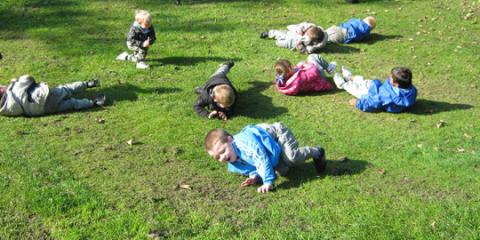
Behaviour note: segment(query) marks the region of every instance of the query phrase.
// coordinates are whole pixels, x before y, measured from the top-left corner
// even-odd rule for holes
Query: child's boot
[[[203,92],[203,87],[196,87],[194,90],[194,92],[198,95],[202,94]]]
[[[106,96],[103,94],[102,94],[98,96],[92,101],[94,102],[94,106],[104,106],[106,101]]]
[[[145,69],[149,68],[149,64],[148,66],[144,61],[140,61],[136,63],[136,68],[139,69]]]
[[[268,32],[263,32],[260,34],[260,38],[267,38],[268,36]]]
[[[343,64],[341,71],[342,69],[342,74],[344,79],[348,81],[352,75],[352,74]]]
[[[129,54],[126,52],[124,52],[122,53],[116,57],[116,60],[125,61],[129,60],[128,57],[129,59]]]
[[[337,63],[333,61],[334,62],[329,63],[328,68],[327,66],[327,71],[329,74],[333,74],[331,73],[335,72],[337,64]]]
[[[333,80],[334,79],[335,86],[339,89],[343,89],[343,85],[345,84],[345,80],[339,73],[335,73]]]
[[[87,88],[92,88],[101,86],[100,85],[100,80],[96,79],[92,79],[92,80],[86,82]]]
[[[232,60],[230,60],[224,63],[224,65],[226,65],[230,68],[232,68],[234,65],[234,61]]]
[[[325,151],[323,148],[319,147],[318,148],[319,154],[320,155],[315,158],[313,158],[315,168],[316,168],[317,173],[321,173],[324,171],[325,171],[327,163],[326,160]]]

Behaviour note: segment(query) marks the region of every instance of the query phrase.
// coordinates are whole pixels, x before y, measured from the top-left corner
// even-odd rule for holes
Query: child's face
[[[238,157],[237,156],[233,148],[232,143],[233,139],[230,135],[227,142],[223,143],[221,141],[217,141],[214,145],[212,149],[208,151],[208,154],[214,158],[215,159],[222,163],[231,163],[236,161]]]
[[[146,22],[144,19],[137,19],[137,21],[143,29],[147,29],[150,28],[151,24]]]

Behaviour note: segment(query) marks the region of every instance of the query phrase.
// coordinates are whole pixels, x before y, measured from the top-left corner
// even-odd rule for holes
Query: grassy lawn
[[[477,239],[480,234],[480,82],[480,0],[384,0],[369,0],[360,4],[348,4],[341,0],[242,0],[187,0],[179,7],[171,0],[152,1],[92,0],[3,0],[0,4],[0,51],[5,55],[0,67],[1,84],[7,84],[10,79],[27,73],[52,86],[76,80],[102,79],[102,87],[88,91],[85,96],[92,97],[103,91],[110,100],[110,106],[101,109],[35,118],[1,118],[0,145],[0,239],[148,239],[149,231],[162,238],[185,239]],[[293,62],[304,60],[307,56],[275,47],[274,41],[259,39],[259,32],[274,28],[283,28],[288,24],[310,21],[326,28],[354,16],[361,18],[368,15],[377,16],[377,26],[370,40],[362,43],[326,47],[321,56],[348,66],[354,72],[370,78],[384,79],[393,66],[411,67],[419,94],[417,106],[403,114],[364,113],[348,106],[349,93],[337,91],[293,97],[280,95],[273,86],[273,64],[277,58],[286,58]],[[254,187],[238,188],[244,177],[227,173],[226,167],[211,159],[202,148],[204,135],[212,128],[222,127],[235,134],[247,124],[282,121],[291,127],[301,145],[321,145],[326,149],[328,165],[326,173],[317,178],[311,161],[277,180],[277,191],[267,194],[257,194]],[[240,92],[236,117],[226,122],[202,119],[193,112],[192,105],[196,97],[192,89],[204,83],[217,66],[228,59],[234,59],[237,63],[228,75]],[[151,70],[136,70],[134,64],[115,61],[116,55],[125,50],[126,35],[133,20],[133,11],[139,7],[151,11],[158,37],[149,54]],[[130,145],[125,142],[133,138],[138,144]],[[349,161],[339,161],[340,156],[348,156]],[[436,127],[443,120],[443,127]]]

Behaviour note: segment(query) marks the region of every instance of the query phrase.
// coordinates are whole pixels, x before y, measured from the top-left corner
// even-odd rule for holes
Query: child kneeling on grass
[[[268,124],[248,125],[239,133],[233,136],[222,129],[213,129],[206,135],[204,146],[210,156],[222,163],[228,163],[228,171],[248,176],[248,178],[240,185],[243,187],[262,182],[262,186],[257,188],[257,192],[265,193],[273,189],[273,184],[276,178],[275,170],[279,175],[285,175],[290,167],[297,166],[304,163],[307,158],[313,158],[316,171],[319,173],[324,171],[326,167],[325,152],[323,148],[319,147],[300,147],[289,127],[280,122],[272,124]]]
[[[300,62],[293,68],[290,61],[283,59],[278,60],[275,65],[276,76],[275,83],[278,91],[287,95],[296,95],[300,93],[326,91],[330,90],[334,87],[325,78],[324,69],[330,74],[334,72],[336,68],[336,62],[328,62],[319,55],[317,54],[310,54],[308,57],[306,62]]]
[[[84,99],[76,99],[72,97],[73,94],[82,92],[87,88],[91,88],[99,86],[99,80],[94,80],[86,82],[75,82],[53,88],[49,88],[45,83],[36,83],[33,77],[29,75],[25,75],[17,79],[13,79],[10,85],[6,86],[0,86],[0,114],[8,116],[18,116],[22,115],[29,116],[38,116],[74,110],[86,109],[98,106],[103,106],[107,98],[103,94],[99,96],[94,100]]]
[[[153,26],[152,25],[152,18],[149,12],[142,10],[136,10],[135,20],[130,29],[127,39],[127,46],[129,50],[134,51],[131,55],[126,52],[121,53],[116,59],[122,61],[131,61],[136,62],[136,69],[145,69],[150,68],[145,62],[149,47],[155,42],[156,38],[156,34]]]
[[[409,68],[401,67],[396,67],[391,70],[390,77],[382,84],[380,80],[366,80],[361,76],[352,76],[352,73],[343,66],[342,67],[342,76],[338,73],[335,74],[334,79],[337,88],[344,89],[349,93],[359,99],[350,99],[350,104],[362,111],[368,112],[385,111],[395,113],[402,112],[415,104],[417,95],[417,90],[412,83],[412,73]]]
[[[230,61],[223,63],[220,67],[209,79],[203,87],[197,87],[194,91],[198,96],[193,108],[196,113],[203,117],[208,117],[209,119],[216,118],[227,120],[232,116],[237,94],[236,90],[228,78],[227,75],[230,70],[234,65],[234,63],[231,59]]]

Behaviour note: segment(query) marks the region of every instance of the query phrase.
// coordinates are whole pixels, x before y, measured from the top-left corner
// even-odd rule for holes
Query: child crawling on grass
[[[240,185],[243,187],[259,183],[263,184],[257,188],[257,192],[264,193],[273,189],[276,176],[276,172],[281,175],[285,175],[290,167],[298,166],[304,163],[306,159],[313,158],[315,168],[318,173],[323,172],[326,167],[325,152],[323,148],[319,147],[300,147],[292,132],[287,126],[280,122],[270,124],[247,125],[241,132],[233,136],[222,129],[214,129],[209,132],[205,139],[204,146],[210,156],[222,163],[228,164],[228,171],[248,176],[248,178]]]
[[[409,108],[415,104],[417,95],[417,90],[412,83],[412,74],[411,70],[405,67],[396,67],[391,70],[390,75],[383,83],[379,80],[366,80],[361,76],[353,76],[351,72],[344,66],[342,66],[342,75],[336,73],[334,77],[334,81],[338,89],[345,89],[347,92],[356,97],[356,99],[351,99],[349,104],[362,111],[371,112],[385,111],[395,113],[401,112]]]
[[[85,99],[77,99],[72,97],[73,94],[82,92],[87,88],[91,88],[99,86],[99,80],[93,80],[85,82],[75,82],[53,88],[49,88],[45,83],[36,83],[34,78],[29,75],[24,75],[17,79],[13,79],[8,86],[0,86],[0,114],[7,116],[38,116],[74,110],[79,110],[91,108],[104,105],[106,98],[103,94],[97,97],[93,100]]]
[[[289,60],[282,59],[278,60],[275,65],[276,79],[275,78],[276,86],[278,91],[287,95],[296,95],[300,93],[326,91],[331,90],[333,86],[325,78],[325,71],[330,74],[334,72],[336,68],[336,63],[327,61],[317,54],[312,54],[308,56],[307,61],[298,63],[294,68]]]
[[[267,38],[276,39],[276,45],[280,47],[287,48],[291,50],[296,50],[302,53],[309,53],[318,52],[318,50],[326,45],[328,39],[327,35],[322,28],[312,23],[306,22],[301,23],[287,26],[287,30],[270,30],[267,32],[262,32],[260,36],[262,38]]]

